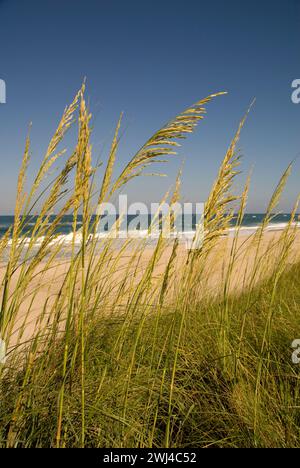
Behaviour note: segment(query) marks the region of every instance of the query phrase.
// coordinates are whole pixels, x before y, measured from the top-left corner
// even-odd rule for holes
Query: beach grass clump
[[[236,193],[235,181],[240,171],[241,158],[237,146],[247,115],[243,118],[222,162],[205,207],[204,243],[195,250],[185,250],[177,239],[166,240],[162,234],[151,247],[143,240],[126,239],[117,246],[111,237],[98,237],[98,227],[101,217],[100,204],[109,201],[134,178],[143,175],[153,162],[164,163],[175,154],[180,141],[193,131],[204,116],[207,104],[221,93],[212,95],[190,107],[155,133],[129,161],[119,174],[115,174],[122,116],[117,124],[105,166],[93,165],[91,138],[92,117],[85,100],[85,84],[64,113],[30,189],[26,188],[26,174],[30,159],[30,139],[28,135],[18,182],[14,225],[0,241],[1,267],[1,287],[0,336],[6,348],[6,358],[0,365],[0,447],[299,447],[299,367],[293,362],[291,344],[299,331],[300,267],[296,253],[297,233],[293,220],[297,209],[297,202],[285,229],[275,236],[268,236],[267,230],[291,170],[289,165],[275,190],[262,225],[253,236],[241,238],[240,227],[246,209],[250,177],[240,193]],[[72,215],[71,243],[67,249],[56,228],[68,213]],[[77,121],[77,141],[69,155],[62,147],[66,132]],[[180,199],[180,171],[173,189],[163,198],[174,203]],[[55,178],[48,182],[50,174],[57,165],[61,167]],[[235,219],[236,228],[232,237],[226,236]],[[175,214],[168,214],[173,228]],[[114,229],[121,228],[119,219]]]

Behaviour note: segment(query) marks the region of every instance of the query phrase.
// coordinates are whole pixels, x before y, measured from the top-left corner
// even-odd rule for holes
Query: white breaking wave
[[[242,226],[238,228],[237,227],[233,227],[229,228],[229,232],[233,232],[237,230],[238,229],[242,232],[252,232],[257,230],[262,226],[260,225],[254,225],[252,226]],[[270,223],[265,229],[265,231],[279,231],[284,229],[287,227],[288,223]],[[300,222],[295,222],[291,223],[291,226],[295,227],[300,228]]]
[[[147,230],[127,230],[117,232],[112,230],[113,231],[100,232],[95,234],[95,238],[100,241],[104,239],[114,239],[118,240],[131,239],[158,239],[160,235],[160,230],[151,230],[151,233]],[[82,234],[79,230],[75,235],[73,233],[57,235],[48,245],[56,245],[60,244],[65,245],[70,245],[74,242],[75,245],[80,246],[82,242]],[[189,230],[190,231],[178,232],[171,232],[168,237],[171,239],[177,238],[183,241],[192,241],[195,235],[195,231]],[[227,230],[228,234],[233,233],[239,228],[241,235],[255,232],[261,225],[250,226],[231,227]],[[271,223],[266,227],[265,231],[279,231],[284,229],[289,223]],[[34,240],[34,246],[41,246],[46,237],[42,236]],[[32,239],[28,237],[19,240],[25,245],[28,246]],[[300,222],[293,222],[292,226],[300,227]],[[10,247],[12,244],[12,239],[7,243]],[[88,239],[92,239],[92,234]]]
[[[112,231],[106,232],[100,232],[93,235],[89,235],[88,239],[90,240],[94,238],[100,241],[104,239],[114,239],[118,240],[131,239],[158,239],[161,234],[159,230],[151,230],[150,234],[148,230],[140,230],[116,231]],[[53,240],[49,242],[49,245],[56,245],[61,244],[66,245],[70,245],[74,242],[75,245],[80,245],[82,242],[82,234],[79,230],[75,235],[73,233],[57,235]],[[171,239],[178,238],[184,240],[192,240],[195,235],[195,231],[186,231],[184,232],[172,232],[167,236]],[[34,245],[38,246],[42,245],[45,240],[45,236],[42,236],[34,240]],[[33,241],[29,236],[20,240],[19,242],[27,246]],[[12,244],[12,240],[9,240],[8,245],[11,246]]]

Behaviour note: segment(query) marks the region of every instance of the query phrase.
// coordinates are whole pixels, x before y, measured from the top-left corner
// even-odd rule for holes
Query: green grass
[[[277,239],[276,245],[264,245],[264,232],[277,206],[291,168],[284,173],[271,199],[262,227],[248,243],[253,260],[247,271],[247,287],[234,295],[233,278],[241,253],[237,235],[233,240],[216,296],[209,292],[211,270],[207,269],[223,235],[233,218],[233,207],[238,213],[238,227],[246,208],[249,180],[239,196],[234,191],[234,181],[239,172],[240,156],[236,148],[246,116],[242,121],[229,147],[207,200],[205,211],[205,238],[202,247],[189,253],[183,262],[176,240],[169,249],[162,236],[148,258],[143,255],[146,245],[127,242],[117,251],[110,240],[103,240],[100,250],[96,234],[97,222],[90,223],[99,203],[108,200],[133,178],[142,175],[147,167],[161,157],[173,156],[179,140],[192,132],[205,113],[205,107],[215,95],[198,102],[159,130],[133,157],[117,177],[113,175],[119,141],[120,119],[113,139],[101,185],[97,187],[99,164],[92,165],[90,113],[86,107],[83,87],[66,110],[50,144],[31,188],[26,189],[26,173],[30,158],[30,142],[28,137],[18,182],[14,227],[0,242],[0,255],[9,254],[4,264],[1,287],[0,336],[7,344],[9,352],[7,362],[0,366],[0,447],[299,447],[299,366],[292,364],[291,342],[299,336],[300,267],[295,258],[296,231],[290,222]],[[74,243],[57,291],[50,287],[34,320],[35,327],[28,340],[24,334],[34,311],[35,299],[49,281],[48,274],[55,269],[58,261],[65,261],[63,245],[55,244],[55,226],[67,212],[74,215]],[[48,183],[45,179],[56,164],[61,163],[64,153],[59,147],[76,116],[78,123],[78,137],[74,148],[66,158],[55,179]],[[38,216],[29,245],[25,241],[24,229],[38,206]],[[180,172],[173,191],[165,197],[174,203],[180,199]],[[78,213],[83,215],[80,248],[75,250]],[[55,212],[57,216],[55,223],[49,223],[49,216]],[[36,249],[35,242],[41,235],[45,239]],[[290,266],[291,254],[295,264]]]
[[[91,447],[165,447],[167,435],[170,447],[299,447],[300,425],[300,409],[299,400],[300,366],[293,365],[291,344],[300,328],[299,302],[300,298],[300,265],[296,265],[281,276],[277,287],[276,298],[272,305],[273,279],[257,288],[254,299],[249,307],[247,294],[231,298],[230,308],[230,332],[228,338],[228,355],[224,356],[219,352],[221,313],[224,303],[194,304],[188,307],[184,322],[184,331],[178,339],[182,316],[180,310],[166,311],[159,319],[159,340],[154,339],[156,316],[152,315],[143,321],[140,315],[129,323],[119,347],[114,348],[125,321],[123,316],[107,319],[97,318],[86,337],[85,386],[85,445]],[[34,363],[22,394],[22,401],[14,427],[17,434],[16,446],[35,447],[54,446],[56,439],[58,395],[61,387],[61,365],[65,339],[61,339],[46,358],[42,356]],[[66,375],[62,434],[63,444],[69,447],[81,446],[81,363],[78,357],[72,371]],[[11,417],[25,379],[25,369],[2,378],[2,394],[0,415],[1,445],[6,446]],[[270,337],[262,355],[261,346],[271,306],[272,315]],[[176,372],[172,387],[172,371],[177,350]],[[71,341],[69,355],[73,356],[76,341]],[[242,343],[240,338],[243,319],[246,314]],[[262,366],[256,397],[257,377],[261,362]],[[169,402],[171,390],[172,396],[170,409]],[[256,399],[258,409],[255,417]]]

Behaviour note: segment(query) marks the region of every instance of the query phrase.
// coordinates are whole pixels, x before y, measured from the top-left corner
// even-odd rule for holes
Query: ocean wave
[[[150,233],[148,229],[140,230],[127,230],[99,232],[94,237],[99,241],[106,239],[114,239],[118,240],[131,239],[150,239],[148,240],[158,239],[161,233],[158,229],[152,229]],[[82,243],[82,234],[79,230],[74,236],[73,232],[66,234],[60,234],[58,235],[50,241],[49,245],[70,245],[73,243],[78,246]],[[256,225],[248,226],[232,227],[228,228],[227,233],[230,235],[238,230],[242,235],[251,234],[262,226],[258,224]],[[188,241],[193,240],[195,233],[194,229],[181,232],[174,231],[169,234],[169,238],[173,239],[177,238],[183,241]],[[265,231],[280,231],[287,227],[288,223],[270,223],[265,229]],[[40,246],[45,241],[45,237],[42,236],[34,240],[34,246]],[[25,237],[19,240],[27,247],[32,241],[30,237]],[[293,222],[292,225],[300,229],[300,222]],[[9,239],[8,246],[12,246],[12,240]],[[92,240],[92,235],[88,238]],[[225,231],[223,235],[227,235]]]
[[[234,227],[230,227],[228,230],[229,232],[233,232],[239,229],[239,230],[243,232],[248,231],[255,231],[261,228],[261,224],[256,224],[258,225]],[[288,226],[289,222],[284,222],[286,223],[271,223],[266,226],[265,231],[274,231],[279,230],[279,231],[284,229]],[[300,222],[293,222],[292,221],[291,226],[295,227],[300,228]]]

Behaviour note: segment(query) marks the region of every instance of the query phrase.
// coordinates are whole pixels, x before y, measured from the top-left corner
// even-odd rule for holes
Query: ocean
[[[142,216],[128,215],[125,221],[123,219],[120,229],[122,231],[126,230],[140,234],[147,232],[151,220],[150,216]],[[246,233],[255,231],[260,225],[265,215],[262,213],[249,213],[244,215],[241,231]],[[62,220],[56,228],[56,233],[58,236],[67,240],[72,237],[73,219],[72,215],[64,216]],[[287,213],[283,214],[279,214],[274,217],[268,227],[268,230],[279,230],[284,228],[289,220],[291,215]],[[14,216],[0,216],[0,238],[2,238],[9,228],[13,224]],[[197,221],[195,215],[189,220],[183,220],[182,223],[183,224],[185,233],[193,233],[195,230]],[[102,238],[105,236],[113,223],[113,220],[109,221],[109,217],[106,217],[100,225],[98,231]],[[37,217],[31,217],[28,221],[26,227],[23,232],[29,239]],[[82,217],[78,215],[77,229],[80,230],[82,223]],[[235,230],[236,217],[232,220],[230,232]],[[55,216],[52,216],[49,220],[49,224],[53,223]],[[298,214],[296,217],[298,221]]]

